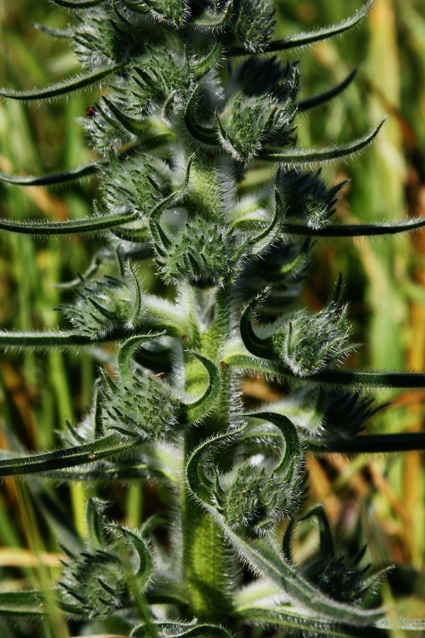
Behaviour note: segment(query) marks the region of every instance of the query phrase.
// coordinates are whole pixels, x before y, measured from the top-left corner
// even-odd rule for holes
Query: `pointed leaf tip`
[[[261,154],[258,158],[264,161],[279,163],[287,167],[301,166],[319,164],[323,165],[344,157],[351,156],[363,150],[375,139],[387,118],[385,116],[375,127],[364,136],[346,145],[338,147],[326,147],[322,149],[296,149],[289,151],[276,152],[272,151]]]

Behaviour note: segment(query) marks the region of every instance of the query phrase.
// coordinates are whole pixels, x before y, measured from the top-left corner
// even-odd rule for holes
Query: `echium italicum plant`
[[[425,447],[422,435],[363,435],[364,424],[377,408],[358,392],[361,387],[408,388],[424,386],[425,375],[349,371],[338,366],[353,350],[340,276],[327,306],[315,314],[298,302],[315,238],[389,234],[423,226],[424,218],[388,225],[338,225],[332,221],[341,185],[327,186],[319,167],[365,149],[378,134],[382,121],[362,138],[343,146],[307,149],[297,145],[298,114],[336,97],[355,76],[325,94],[299,100],[300,70],[297,62],[283,62],[280,53],[342,34],[359,23],[368,13],[373,0],[339,25],[278,39],[274,38],[274,7],[270,0],[51,0],[72,13],[71,27],[66,32],[84,69],[80,76],[46,89],[23,92],[1,89],[3,98],[26,100],[51,99],[101,83],[98,99],[82,121],[99,160],[68,172],[33,178],[1,176],[2,181],[23,185],[48,185],[95,175],[101,188],[91,218],[57,222],[0,220],[1,229],[35,236],[106,233],[107,242],[77,286],[75,299],[60,309],[70,329],[56,332],[0,333],[2,347],[65,348],[115,343],[114,365],[101,371],[94,387],[92,409],[81,424],[68,424],[61,449],[31,455],[4,453],[0,462],[1,477],[36,475],[60,482],[84,481],[92,485],[86,511],[88,538],[62,544],[63,570],[47,603],[45,590],[0,593],[0,609],[7,615],[42,617],[55,603],[63,615],[86,626],[118,627],[123,636],[218,638],[255,635],[269,627],[286,635],[379,636],[389,628],[385,607],[373,607],[371,593],[380,577],[362,564],[362,552],[351,561],[335,553],[329,522],[321,505],[308,512],[301,510],[306,487],[304,462],[307,453],[391,452]],[[154,483],[168,496],[168,512],[150,516],[138,530],[113,521],[106,502],[95,495],[100,482]],[[241,392],[243,375],[261,375],[290,382],[287,398],[248,411]],[[314,518],[321,532],[317,555],[300,564],[290,551],[297,518]],[[153,261],[157,279],[170,294],[154,294],[140,277],[140,263]],[[240,187],[259,166],[270,168],[267,180],[256,190]],[[399,618],[400,627],[418,630],[421,625]]]

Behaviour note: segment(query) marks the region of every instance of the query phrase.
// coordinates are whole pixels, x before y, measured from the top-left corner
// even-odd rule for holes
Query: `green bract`
[[[377,581],[361,563],[362,555],[344,561],[337,555],[324,509],[318,506],[304,516],[319,521],[319,552],[302,565],[291,554],[291,540],[297,516],[301,514],[306,483],[304,460],[308,452],[381,452],[425,448],[424,434],[364,436],[365,423],[379,408],[358,393],[361,387],[411,388],[424,386],[425,374],[349,371],[338,366],[353,349],[340,277],[330,305],[314,313],[301,305],[302,281],[307,276],[312,237],[388,234],[425,226],[425,218],[385,225],[344,226],[332,221],[341,184],[329,188],[321,175],[321,166],[364,150],[378,134],[383,121],[349,144],[310,149],[297,145],[298,114],[337,96],[354,79],[354,73],[328,93],[299,101],[299,65],[281,60],[280,52],[341,34],[364,19],[373,1],[338,25],[278,40],[274,39],[274,6],[272,0],[51,0],[70,11],[71,27],[61,36],[70,38],[83,69],[79,76],[43,89],[24,92],[1,88],[0,96],[26,101],[55,98],[102,83],[97,100],[82,120],[97,160],[73,170],[41,177],[16,177],[0,173],[0,181],[16,185],[51,185],[97,175],[100,191],[91,217],[57,222],[0,220],[2,230],[36,235],[107,234],[108,245],[97,252],[89,269],[66,287],[75,289],[74,299],[59,306],[70,330],[28,333],[0,332],[0,346],[51,348],[115,343],[95,384],[93,408],[81,423],[68,423],[61,448],[31,455],[4,453],[0,461],[0,477],[28,475],[90,485],[86,514],[88,533],[83,540],[56,527],[66,559],[62,573],[49,598],[85,632],[156,638],[224,638],[259,635],[257,627],[280,629],[285,636],[380,636],[388,626],[385,608],[363,604]],[[99,498],[101,484],[128,481],[155,484],[165,504],[134,531],[106,517],[106,503]],[[293,382],[285,398],[246,414],[241,393],[243,373],[264,375]],[[0,612],[15,616],[42,616],[50,612],[45,591],[6,592],[0,590]],[[424,626],[399,619],[405,629]],[[262,168],[260,183],[252,178]]]

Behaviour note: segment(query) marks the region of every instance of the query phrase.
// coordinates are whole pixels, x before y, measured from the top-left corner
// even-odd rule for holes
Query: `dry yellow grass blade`
[[[24,548],[8,548],[0,548],[0,567],[26,567],[35,568],[41,565],[41,564],[48,567],[56,567],[61,565],[60,560],[61,554],[42,552],[37,556],[29,550]]]

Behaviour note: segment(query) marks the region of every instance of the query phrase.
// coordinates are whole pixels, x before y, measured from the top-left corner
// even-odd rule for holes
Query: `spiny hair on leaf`
[[[333,299],[327,307],[315,314],[304,308],[292,314],[278,331],[273,335],[273,348],[276,354],[292,371],[297,376],[303,377],[311,375],[339,363],[355,349],[357,345],[349,343],[350,331],[346,320],[348,307],[340,302],[342,279],[340,278],[335,291]]]
[[[72,36],[75,51],[82,66],[90,68],[128,61],[140,46],[139,41],[141,26],[134,20],[130,23],[120,18],[110,3],[104,3],[88,12],[84,12],[84,16],[77,17]]]
[[[365,577],[370,568],[370,564],[363,567],[358,566],[366,552],[366,545],[352,559],[341,556],[336,556],[331,528],[324,507],[318,504],[304,516],[300,521],[315,517],[318,523],[320,531],[320,545],[316,553],[305,562],[298,566],[304,577],[319,588],[322,592],[338,602],[359,605],[369,595],[375,591],[376,585],[382,575],[381,571],[373,577]],[[293,516],[283,538],[283,549],[285,557],[292,561],[292,555],[291,548],[296,520]]]
[[[303,221],[311,228],[321,228],[327,225],[335,211],[335,207],[340,190],[346,182],[342,182],[328,189],[321,176],[321,168],[316,172],[308,172],[292,169],[288,171],[278,171],[276,177],[276,185],[288,217]]]
[[[128,158],[124,161],[105,165],[102,169],[103,198],[102,203],[108,211],[112,212],[133,210],[142,216],[148,216],[157,203],[170,194],[172,187],[171,170],[164,161],[146,154],[138,154],[137,156]]]
[[[267,45],[271,40],[275,23],[274,15],[274,11],[269,0],[235,0],[234,5],[234,10],[237,17],[232,27],[233,35],[246,50],[253,52],[260,52],[265,49]]]
[[[154,569],[154,561],[146,542],[134,531],[108,521],[103,514],[105,506],[97,512],[100,534],[90,540],[88,546],[80,552],[69,552],[59,583],[59,588],[66,601],[78,600],[89,618],[106,618],[133,605],[136,594],[133,587],[137,586],[139,592],[143,592],[152,577]]]
[[[127,330],[133,328],[141,322],[143,315],[141,283],[132,266],[126,265],[125,278],[106,275],[102,278],[83,282],[76,300],[73,304],[65,304],[59,307],[60,311],[72,325],[79,329],[80,333],[89,337],[96,338],[103,337],[117,330]]]
[[[275,146],[293,145],[294,140],[292,136],[294,130],[293,122],[295,115],[294,105],[289,98],[284,103],[272,96],[246,96],[242,91],[238,91],[228,100],[222,113],[217,119],[219,126],[220,139],[224,149],[231,154],[236,161],[247,162],[260,153],[268,142]]]
[[[163,257],[159,255],[157,260],[161,267],[161,271],[166,281],[177,281],[183,278],[188,280],[191,284],[202,288],[218,286],[223,286],[236,277],[240,269],[238,263],[241,257],[240,244],[241,240],[237,233],[232,233],[230,229],[223,228],[214,223],[198,218],[186,222],[181,230],[171,238],[167,252]]]
[[[178,398],[174,396],[171,388],[167,383],[157,376],[148,376],[135,369],[132,374],[132,379],[128,385],[118,376],[114,381],[106,372],[102,373],[103,382],[101,386],[103,419],[105,430],[117,432],[125,438],[130,438],[154,440],[161,438],[178,423],[178,415],[181,404]]]

